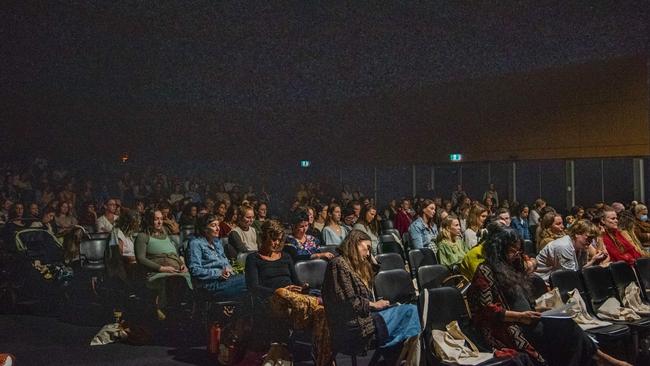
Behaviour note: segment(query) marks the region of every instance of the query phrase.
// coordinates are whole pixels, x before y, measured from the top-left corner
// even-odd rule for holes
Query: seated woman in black
[[[302,284],[298,279],[295,271],[293,262],[289,254],[283,252],[284,240],[284,229],[276,220],[266,220],[261,227],[261,244],[258,252],[249,254],[246,259],[245,273],[247,288],[254,294],[256,301],[256,307],[262,311],[270,310],[273,317],[290,320],[294,329],[312,328],[313,343],[316,348],[317,360],[316,365],[327,365],[331,356],[330,339],[325,319],[325,312],[319,298],[304,293],[308,288],[307,284]],[[278,328],[278,323],[274,322],[270,327]],[[260,330],[270,328],[261,325]],[[269,319],[262,318],[261,322]]]

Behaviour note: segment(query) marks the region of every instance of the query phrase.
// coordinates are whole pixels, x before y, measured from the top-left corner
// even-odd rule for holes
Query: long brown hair
[[[350,232],[345,239],[339,246],[337,250],[350,267],[355,274],[359,276],[364,283],[368,288],[372,288],[372,285],[374,276],[372,266],[367,258],[361,257],[357,248],[358,244],[363,241],[370,241],[371,239],[366,233],[355,229]]]
[[[487,212],[489,213],[486,207],[482,204],[476,203],[470,209],[467,220],[467,227],[473,230],[478,233],[482,227],[479,222],[480,217],[482,213]]]

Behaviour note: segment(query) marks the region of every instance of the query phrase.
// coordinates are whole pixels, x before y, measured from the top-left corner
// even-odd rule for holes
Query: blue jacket
[[[213,239],[212,248],[205,237],[201,236],[190,239],[188,251],[188,260],[189,258],[188,268],[190,273],[193,278],[203,281],[217,278],[221,276],[223,270],[227,268],[231,269],[230,263],[225,254],[221,241],[217,238]]]
[[[528,220],[522,220],[521,218],[517,217],[513,217],[511,221],[511,227],[516,230],[519,234],[522,240],[531,240],[531,234],[529,230],[529,227]]]
[[[413,221],[409,227],[408,231],[410,236],[411,247],[416,249],[427,248],[435,248],[434,242],[438,235],[438,229],[434,223],[430,229],[425,223],[420,216],[414,221]]]

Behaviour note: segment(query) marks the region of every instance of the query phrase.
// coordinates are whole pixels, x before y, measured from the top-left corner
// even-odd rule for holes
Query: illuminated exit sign
[[[449,160],[453,162],[457,162],[462,161],[462,154],[457,154],[458,153],[454,154],[449,154]]]

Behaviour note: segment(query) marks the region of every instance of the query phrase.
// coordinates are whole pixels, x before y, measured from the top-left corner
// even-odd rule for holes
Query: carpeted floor
[[[204,339],[198,335],[170,336],[160,336],[152,341],[153,345],[139,346],[118,343],[101,346],[89,346],[90,341],[101,327],[75,325],[62,322],[55,318],[29,315],[0,315],[0,352],[8,352],[17,356],[17,366],[36,365],[168,365],[208,365],[213,366],[218,364],[206,351]],[[297,355],[296,365],[311,365],[304,355]],[[346,356],[338,356],[338,365],[351,365],[350,358]],[[358,358],[358,365],[365,365],[369,362],[372,352],[366,357]]]

